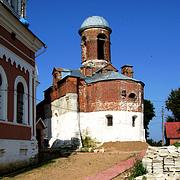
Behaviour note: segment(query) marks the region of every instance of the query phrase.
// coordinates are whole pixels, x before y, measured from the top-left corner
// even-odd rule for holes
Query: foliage
[[[90,148],[95,148],[97,143],[96,144],[96,140],[90,137],[87,131],[86,131],[83,136],[82,138],[83,144],[83,148],[80,150],[85,151],[89,151]]]
[[[169,95],[167,100],[166,101],[166,108],[172,112],[173,116],[172,118],[171,116],[171,120],[174,119],[174,121],[180,121],[180,88],[173,90],[171,90],[171,93]]]
[[[175,147],[180,147],[180,142],[177,142],[173,144]]]
[[[174,122],[174,118],[172,116],[168,116],[167,115],[166,122]]]
[[[137,161],[133,169],[130,178],[129,176],[129,180],[132,180],[136,177],[141,176],[147,173],[146,167],[145,169],[142,163],[142,161]]]
[[[149,123],[155,115],[154,108],[154,107],[151,101],[150,100],[146,100],[145,98],[144,103],[144,121],[145,135],[146,138],[149,137],[149,131],[148,133],[149,128],[148,127]]]
[[[147,139],[147,143],[152,146],[162,146],[162,140],[158,141],[154,141],[153,139]]]

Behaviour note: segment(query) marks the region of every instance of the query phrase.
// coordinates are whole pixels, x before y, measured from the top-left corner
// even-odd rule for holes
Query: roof
[[[23,29],[24,27],[25,31],[26,31],[31,34],[34,38],[33,42],[34,41],[35,43],[35,40],[39,41],[40,47],[37,49],[39,49],[43,46],[45,48],[47,48],[46,44],[37,37],[29,28],[25,25],[24,24],[12,11],[8,8],[9,7],[2,2],[6,2],[7,1],[2,1],[0,0],[0,6],[1,4],[3,8],[6,9],[9,13],[10,14],[17,20],[18,24],[18,26],[23,26],[19,28]]]
[[[166,122],[165,125],[166,137],[169,138],[176,139],[180,138],[180,122]]]
[[[105,72],[106,73],[102,73],[97,71],[94,75],[89,77],[89,76],[86,77],[82,74],[81,73],[80,69],[76,69],[72,70],[73,69],[56,68],[57,70],[60,69],[62,74],[62,79],[64,79],[66,77],[70,76],[84,79],[87,84],[93,83],[101,81],[114,80],[129,80],[133,81],[138,82],[144,85],[144,83],[140,81],[133,78],[128,77],[118,72],[113,71],[113,70]]]
[[[96,27],[104,28],[109,30],[110,32],[112,31],[109,25],[109,24],[106,19],[103,18],[105,17],[97,16],[91,16],[87,18],[86,18],[82,24],[80,28],[79,33],[82,34],[80,33],[86,29]]]
[[[39,127],[41,127],[43,129],[47,128],[42,119],[40,118],[36,120],[36,128]]]
[[[86,77],[85,80],[86,83],[92,83],[100,81],[115,80],[129,80],[142,83],[143,85],[144,83],[140,81],[133,78],[128,77],[118,72],[110,71],[109,71],[105,73],[96,73],[94,76],[90,77]]]

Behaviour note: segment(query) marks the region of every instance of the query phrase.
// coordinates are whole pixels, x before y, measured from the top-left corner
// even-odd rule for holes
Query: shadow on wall
[[[0,174],[0,180],[2,176],[3,177],[13,177],[17,175],[23,173],[21,172],[26,172],[38,167],[39,167],[52,163],[56,162],[56,161],[52,159],[56,159],[55,158],[67,157],[69,156],[79,148],[80,144],[80,140],[77,138],[74,137],[70,140],[56,140],[51,148],[45,147],[41,149],[39,149],[39,152],[37,156],[33,161],[31,160],[23,162],[21,164],[16,162],[14,165],[11,165],[11,163],[8,167],[8,171],[6,167],[4,169],[6,170],[2,171],[1,169]],[[0,167],[2,170],[1,166],[0,164]]]

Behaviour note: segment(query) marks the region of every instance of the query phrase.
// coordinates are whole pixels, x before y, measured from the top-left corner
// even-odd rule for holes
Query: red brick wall
[[[0,139],[9,139],[24,140],[30,140],[31,138],[31,128],[29,127],[27,127],[19,125],[10,124],[6,124],[2,122],[0,122]]]
[[[170,139],[170,145],[175,144],[173,143],[179,142],[180,144],[180,139]]]
[[[21,58],[25,60],[33,66],[35,66],[35,61],[33,60],[31,60],[35,58],[35,53],[33,52],[21,42],[15,37],[15,39],[12,38],[10,33],[7,31],[1,26],[0,27],[0,43],[9,49],[16,54],[18,54]],[[19,52],[22,51],[23,53]],[[27,56],[23,55],[26,54]],[[9,43],[7,43],[8,40]],[[29,56],[30,58],[28,58]],[[32,59],[30,59],[31,57]],[[5,40],[6,38],[6,41]],[[13,47],[14,46],[16,47]]]
[[[83,112],[103,111],[106,110],[128,110],[126,105],[127,103],[131,103],[136,104],[136,106],[133,110],[132,108],[131,111],[138,112],[142,112],[142,104],[143,102],[141,100],[143,96],[143,88],[141,84],[131,81],[117,80],[114,80],[110,81],[104,81],[95,83],[88,85],[82,84],[79,88],[79,95],[80,111]],[[136,94],[136,98],[135,100],[128,97],[131,92],[132,94],[132,92]],[[126,90],[126,97],[122,96],[121,94],[122,90]]]
[[[77,93],[78,84],[77,86],[78,79],[73,77],[69,77],[67,78],[66,78],[61,81],[60,82],[58,86],[58,88],[52,88],[52,90],[50,94],[52,95],[50,95],[51,97],[51,101],[54,101],[56,99],[64,96],[68,93]]]
[[[51,101],[52,101],[59,98],[64,96],[68,93],[78,93],[79,98],[79,107],[81,112],[88,112],[105,111],[109,110],[114,111],[122,110],[123,111],[128,111],[141,112],[143,111],[142,107],[143,99],[143,88],[142,84],[133,81],[127,80],[115,80],[103,81],[90,84],[86,84],[83,80],[80,80],[76,78],[71,77],[67,77],[63,82],[59,83],[59,88],[56,90],[52,90],[51,95]],[[133,99],[128,97],[130,93],[132,93],[136,94],[136,98]],[[127,103],[130,103],[135,107],[130,109],[127,105]],[[122,96],[122,91],[125,90],[126,92],[126,97]],[[77,91],[78,88],[78,92]]]
[[[6,61],[5,60],[0,58],[0,64],[3,68],[6,73],[8,84],[8,106],[7,104],[8,108],[8,121],[13,121],[14,116],[13,111],[14,113],[14,86],[15,80],[17,76],[23,76],[26,81],[28,88],[28,94],[29,92],[29,74],[27,70],[26,73],[23,71],[22,71],[18,68],[16,68],[16,65],[11,65],[11,63]],[[28,104],[29,106],[29,101]]]

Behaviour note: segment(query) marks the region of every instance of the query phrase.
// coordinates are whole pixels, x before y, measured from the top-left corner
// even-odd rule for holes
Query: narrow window
[[[122,95],[124,97],[126,97],[126,90],[122,90],[121,96]]]
[[[107,126],[113,126],[113,116],[111,115],[106,115],[107,121]]]
[[[0,68],[0,120],[7,120],[7,93],[8,91],[7,92],[8,83],[5,71],[4,70],[1,65]]]
[[[3,96],[3,92],[1,91],[3,91],[2,86],[2,77],[0,73],[0,119],[2,119],[3,115],[3,109],[2,104],[3,104],[2,100]]]
[[[105,50],[105,44],[106,36],[103,34],[99,34],[97,37],[97,47],[98,55],[98,59],[104,59],[105,58],[104,54]]]
[[[20,83],[22,82],[18,83],[17,88],[17,123],[23,123],[24,109],[24,88],[22,83]]]
[[[86,41],[86,37],[84,36],[83,35],[81,43],[82,49],[82,58],[83,60],[87,60],[87,52]]]
[[[133,117],[132,115],[132,127],[135,127],[135,121],[137,117],[135,114]]]
[[[13,10],[17,13],[18,11],[18,0],[11,0],[11,6]]]

